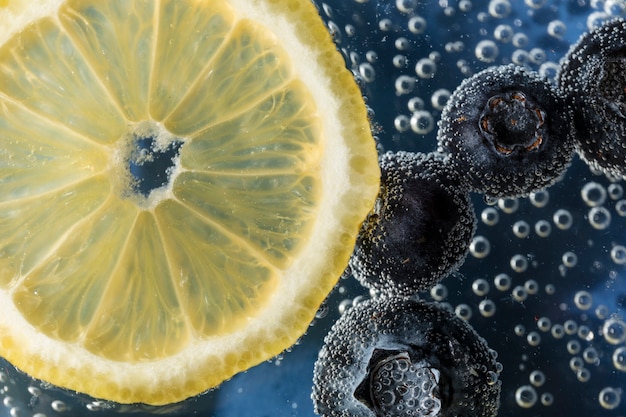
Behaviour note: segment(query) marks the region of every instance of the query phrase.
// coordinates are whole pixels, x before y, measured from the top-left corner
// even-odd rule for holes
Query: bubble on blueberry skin
[[[442,113],[438,133],[439,150],[450,155],[451,163],[463,176],[468,186],[474,191],[500,197],[525,195],[553,184],[570,164],[573,152],[573,136],[571,111],[565,101],[548,82],[537,74],[514,65],[507,65],[487,69],[463,81],[452,95]]]
[[[350,263],[351,271],[363,285],[378,292],[408,295],[429,289],[441,279],[462,264],[470,246],[477,222],[468,191],[460,186],[461,181],[438,154],[417,154],[405,152],[383,154],[380,159],[381,171],[381,189],[375,205],[363,224]]]
[[[576,133],[576,150],[583,160],[592,168],[613,177],[622,178],[626,177],[626,148],[623,144],[626,133],[626,69],[626,21],[619,19],[606,22],[598,28],[583,35],[570,49],[562,63],[558,79],[559,85],[573,104]]]
[[[313,389],[312,397],[316,413],[323,416],[449,416],[468,417],[478,415],[488,417],[497,415],[501,385],[497,363],[485,342],[468,323],[436,304],[405,298],[381,297],[365,301],[347,311],[334,325],[325,339],[314,368]]]

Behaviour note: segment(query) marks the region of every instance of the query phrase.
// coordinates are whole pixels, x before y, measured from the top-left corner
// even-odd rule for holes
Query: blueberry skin
[[[476,228],[476,220],[468,190],[461,185],[461,179],[445,162],[440,155],[399,152],[383,154],[380,159],[381,173],[381,189],[373,210],[369,214],[362,226],[350,263],[350,270],[362,285],[381,293],[407,296],[429,289],[452,271],[458,269],[464,260]]]
[[[558,78],[559,86],[573,106],[576,134],[576,151],[591,168],[602,172],[611,177],[626,179],[626,21],[619,19],[609,21],[593,31],[583,34],[578,41],[574,44],[561,62]]]
[[[351,308],[336,322],[326,337],[314,368],[314,384],[312,396],[316,414],[327,417],[421,416],[438,417],[494,417],[499,409],[501,385],[498,374],[502,366],[497,363],[495,354],[469,324],[438,304],[425,302],[410,298],[384,296],[361,302]]]
[[[506,65],[487,69],[463,81],[453,94],[442,112],[438,133],[438,150],[449,156],[450,162],[461,175],[471,190],[494,197],[509,197],[522,196],[546,187],[557,181],[571,163],[574,147],[574,132],[571,108],[555,87],[537,74],[515,65]]]

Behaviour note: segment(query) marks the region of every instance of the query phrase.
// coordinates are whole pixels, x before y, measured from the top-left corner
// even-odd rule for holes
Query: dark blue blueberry
[[[423,302],[408,298],[382,297],[360,303],[348,310],[335,324],[325,339],[314,369],[314,385],[312,397],[317,414],[329,417],[391,416],[440,417],[491,417],[497,415],[501,386],[498,373],[500,366],[496,361],[494,353],[468,323],[437,304]]]
[[[430,288],[442,278],[460,266],[466,255],[475,229],[475,217],[467,189],[460,186],[461,180],[444,162],[439,154],[385,153],[380,159],[381,173],[381,189],[374,208],[363,224],[350,264],[352,273],[362,284],[379,292],[403,295],[410,295]]]
[[[540,76],[521,67],[509,65],[487,69],[463,81],[453,94],[442,113],[438,134],[439,151],[449,155],[451,164],[462,174],[468,186],[474,191],[497,197],[524,195],[553,184],[570,164],[573,152],[574,133],[571,110],[553,86]]]
[[[581,158],[593,168],[613,177],[622,178],[626,177],[626,22],[622,19],[609,21],[597,29],[583,35],[563,59],[558,77],[559,85],[573,105],[575,114],[576,138],[576,149]]]

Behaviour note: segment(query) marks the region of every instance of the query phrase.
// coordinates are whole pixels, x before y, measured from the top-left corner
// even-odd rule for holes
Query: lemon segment
[[[68,0],[59,11],[59,20],[90,67],[104,85],[117,106],[129,121],[140,121],[148,119],[148,94],[154,47],[156,2],[151,0],[116,1],[83,0]]]
[[[114,198],[108,198],[96,209],[76,222],[73,229],[80,232],[69,233],[62,242],[58,242],[16,288],[13,293],[13,300],[24,316],[44,333],[52,337],[69,342],[79,342],[96,316],[103,310],[97,311],[113,272],[119,271],[118,262],[129,234],[137,217],[137,211],[130,203]],[[98,185],[92,182],[85,185],[93,186]]]
[[[96,355],[119,361],[132,362],[162,358],[178,352],[184,346],[188,344],[189,332],[170,274],[167,258],[154,216],[150,212],[141,211],[127,237],[122,243],[123,247],[118,263],[112,273],[93,320],[84,336],[86,348]]]
[[[174,134],[182,136],[191,136],[195,133],[208,127],[228,120],[255,107],[275,90],[282,86],[292,77],[289,58],[270,32],[249,20],[241,20],[236,22],[229,36],[202,75],[195,81],[188,94],[172,113],[163,122],[167,129]]]
[[[61,124],[39,117],[21,106],[0,97],[0,136],[3,142],[3,147],[0,151],[0,194],[2,198],[1,206],[13,201],[36,201],[38,196],[51,190],[66,186],[105,171],[108,164],[108,159],[103,148],[82,136],[77,135]]]
[[[168,0],[160,2],[159,16],[168,17],[159,19],[156,47],[150,89],[150,114],[154,120],[164,120],[180,102],[190,87],[214,60],[215,55],[232,29],[235,19],[235,12],[226,2],[216,1],[208,8],[201,0],[191,1]]]
[[[0,269],[3,273],[0,277],[0,287],[9,289],[21,277],[26,275],[48,257],[51,252],[64,238],[72,233],[74,225],[102,205],[109,193],[106,177],[97,176],[61,187],[26,201],[18,200],[0,203],[0,231],[2,238],[0,242]]]
[[[55,122],[60,123],[92,140],[102,143],[111,143],[119,138],[124,131],[126,122],[100,85],[100,80],[92,72],[81,56],[73,42],[53,20],[48,18],[40,21],[35,25],[28,26],[20,33],[19,42],[9,42],[0,49],[0,78],[12,81],[0,83],[0,93],[38,114]]]
[[[233,232],[216,223],[217,218],[208,219],[201,214],[177,202],[168,201],[156,208],[156,216],[166,248],[170,271],[175,271],[176,292],[185,308],[190,327],[196,335],[213,336],[241,329],[250,314],[263,306],[275,288],[280,273],[275,266],[263,259],[265,255],[257,248],[251,248],[249,243]]]
[[[216,174],[243,175],[291,175],[319,169],[322,153],[320,136],[321,128],[317,113],[310,99],[302,99],[308,97],[308,91],[302,83],[296,80],[257,103],[254,108],[250,108],[233,118],[202,131],[181,150],[180,157],[182,168]]]
[[[0,106],[0,194],[0,330],[0,354],[27,373],[61,387],[122,403],[167,404],[193,396],[283,351],[301,336],[346,266],[360,226],[379,192],[378,160],[361,94],[312,3],[302,0],[32,0],[11,2],[0,10],[0,22],[13,37],[0,38]]]

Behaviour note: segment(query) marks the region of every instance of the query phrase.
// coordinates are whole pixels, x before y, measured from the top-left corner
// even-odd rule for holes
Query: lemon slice
[[[120,403],[164,404],[179,401],[216,386],[231,376],[281,352],[303,334],[315,312],[346,265],[360,225],[377,195],[379,174],[376,152],[360,93],[312,4],[303,0],[29,0],[0,2],[0,196],[0,354],[25,372],[56,385]]]

